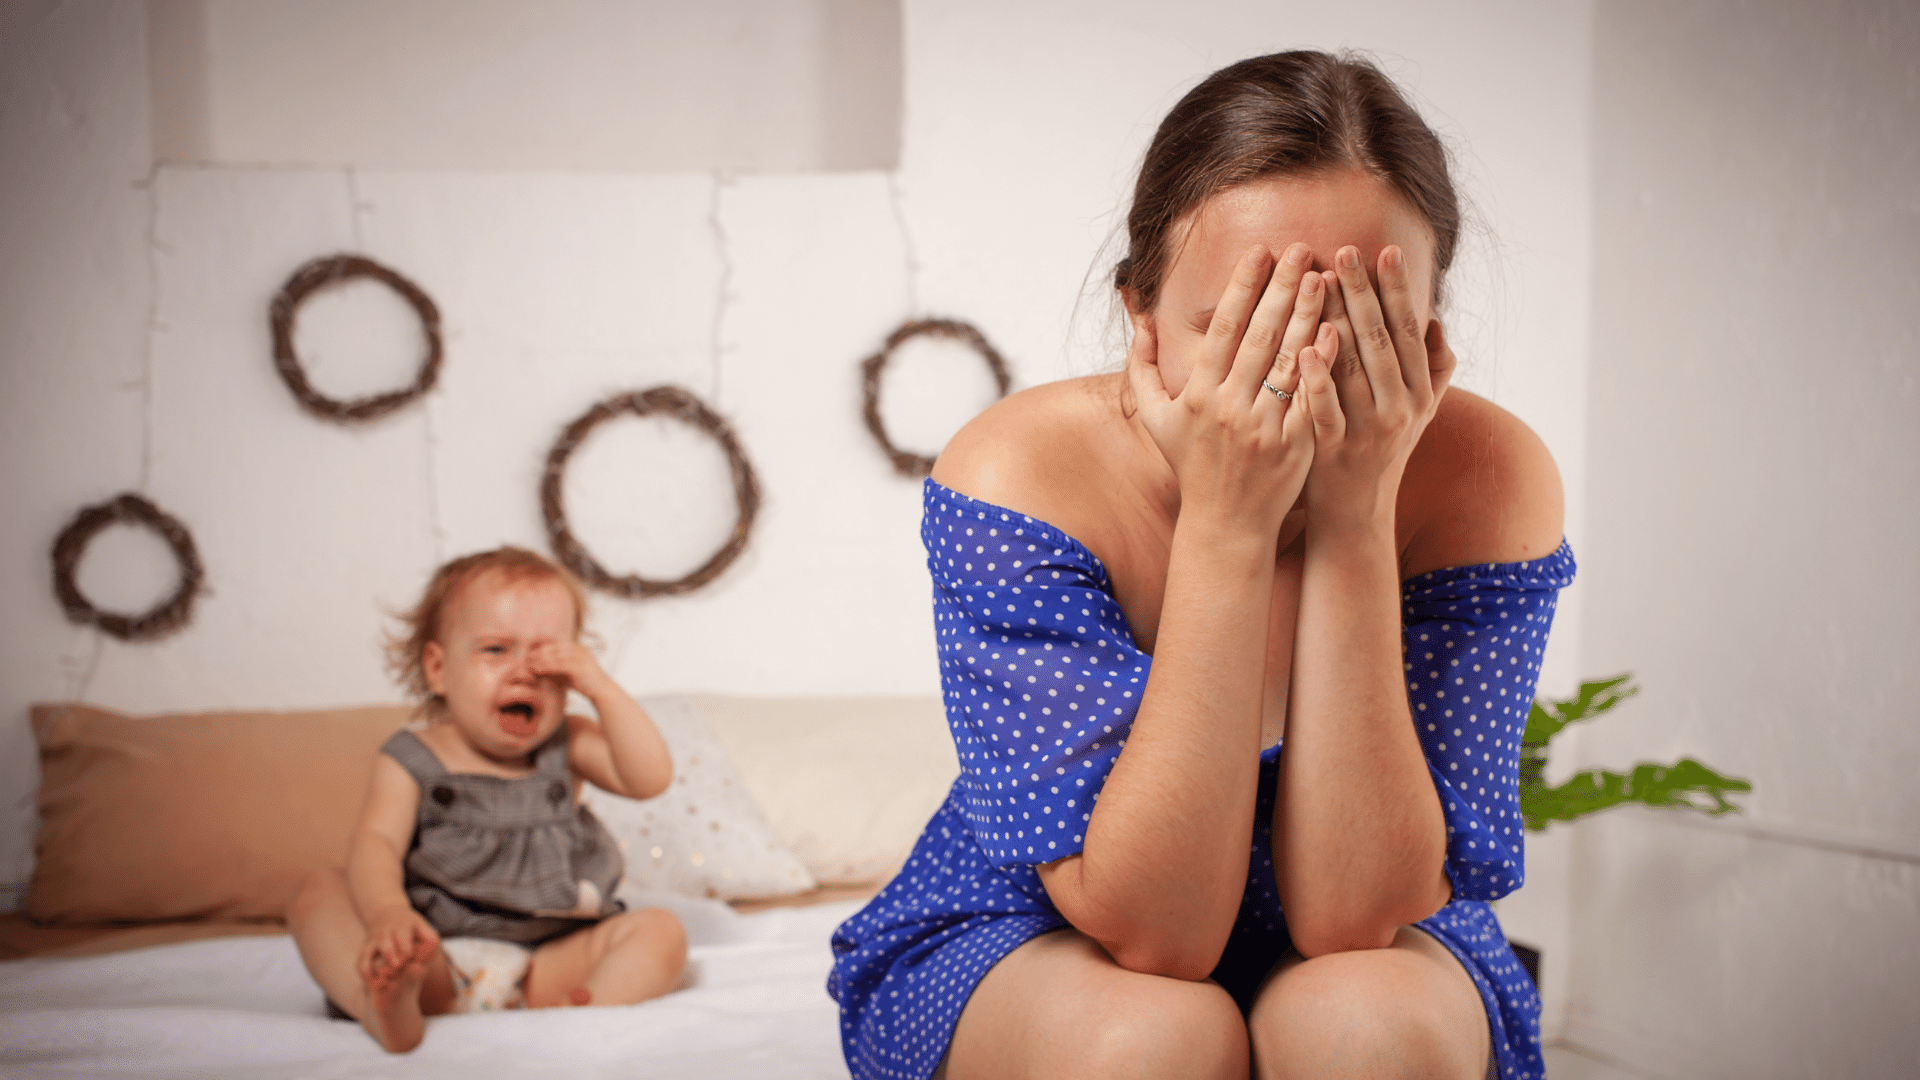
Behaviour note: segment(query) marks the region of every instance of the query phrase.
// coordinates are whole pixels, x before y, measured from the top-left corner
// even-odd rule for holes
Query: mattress
[[[674,993],[639,1005],[476,1014],[432,1018],[421,1046],[408,1055],[387,1055],[354,1023],[327,1019],[322,997],[285,935],[212,939],[81,958],[0,962],[0,1075],[25,1078],[354,1078],[457,1077],[467,1080],[530,1076],[726,1080],[730,1078],[847,1078],[839,1047],[836,1007],[823,988],[831,962],[828,937],[863,901],[850,900],[741,913],[719,902],[661,897],[688,928],[689,970]]]

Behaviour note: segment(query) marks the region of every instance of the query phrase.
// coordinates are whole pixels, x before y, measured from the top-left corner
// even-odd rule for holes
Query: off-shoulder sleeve
[[[1081,852],[1091,810],[1134,719],[1152,661],[1136,647],[1100,562],[1078,542],[1046,523],[967,497],[927,481],[922,531],[934,587],[935,625],[945,707],[962,770],[954,797],[981,850],[995,867],[1048,862]]]
[[[1524,830],[1519,804],[1519,763],[1522,738],[1560,588],[1572,582],[1576,564],[1565,543],[1551,556],[1526,562],[1448,568],[1407,580],[1402,587],[1404,665],[1416,729],[1438,791],[1448,830],[1447,868],[1455,899],[1494,900],[1518,888],[1524,880]]]

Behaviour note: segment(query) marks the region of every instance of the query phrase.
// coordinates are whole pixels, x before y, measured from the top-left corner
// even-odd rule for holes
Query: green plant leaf
[[[1530,792],[1523,787],[1521,801],[1526,829],[1543,831],[1549,822],[1571,820],[1630,801],[1650,806],[1690,809],[1713,816],[1739,812],[1740,808],[1726,799],[1727,792],[1751,792],[1751,783],[1745,779],[1723,776],[1691,757],[1669,766],[1641,762],[1629,775],[1596,769],[1577,774],[1558,787],[1546,788],[1543,783]]]
[[[1630,685],[1631,673],[1582,683],[1575,697],[1558,701],[1535,700],[1530,710],[1528,721],[1522,740],[1522,748],[1544,748],[1554,736],[1569,724],[1591,719],[1609,711],[1626,699],[1639,693],[1639,687]]]
[[[1523,737],[1519,767],[1520,804],[1525,827],[1531,831],[1543,831],[1550,821],[1569,821],[1627,802],[1695,810],[1713,816],[1739,812],[1740,808],[1726,799],[1726,794],[1752,791],[1749,781],[1721,775],[1691,757],[1668,766],[1642,762],[1629,775],[1595,769],[1576,774],[1560,786],[1549,788],[1545,781],[1548,742],[1568,725],[1602,715],[1639,691],[1627,673],[1612,678],[1584,682],[1574,698],[1533,702]]]

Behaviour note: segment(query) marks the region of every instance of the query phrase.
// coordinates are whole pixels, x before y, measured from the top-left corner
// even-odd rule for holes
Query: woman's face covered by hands
[[[1169,394],[1177,396],[1186,384],[1222,296],[1240,262],[1255,245],[1265,247],[1278,262],[1293,244],[1305,244],[1310,271],[1326,274],[1327,300],[1319,317],[1340,331],[1343,356],[1354,347],[1342,304],[1340,286],[1332,276],[1336,251],[1353,245],[1378,290],[1376,268],[1382,248],[1395,244],[1404,252],[1407,281],[1421,327],[1431,319],[1434,278],[1433,240],[1425,223],[1390,187],[1359,170],[1308,177],[1272,177],[1229,188],[1204,203],[1175,241],[1176,250],[1153,312],[1135,312],[1153,320],[1160,374]],[[1291,370],[1294,360],[1283,347],[1278,366]]]

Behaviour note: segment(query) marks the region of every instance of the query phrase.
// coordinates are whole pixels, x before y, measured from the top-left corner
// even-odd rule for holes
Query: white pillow
[[[632,907],[647,907],[646,894],[664,892],[718,899],[753,899],[792,895],[814,889],[816,880],[772,830],[693,703],[681,695],[660,695],[640,699],[666,742],[673,761],[673,779],[667,791],[649,800],[635,800],[611,794],[590,784],[583,785],[582,800],[609,830],[623,851],[627,870],[614,895]]]
[[[941,805],[959,770],[940,697],[756,697],[695,693],[688,698],[698,706],[720,746],[724,747],[772,828],[818,882],[871,883],[891,877],[903,863],[932,813]]]

